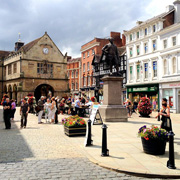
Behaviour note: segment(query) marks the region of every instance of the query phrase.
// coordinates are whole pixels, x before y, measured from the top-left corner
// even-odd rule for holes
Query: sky
[[[123,30],[128,30],[132,28],[136,25],[136,21],[140,20],[144,21],[157,15],[164,12],[167,5],[172,5],[175,0],[0,0],[0,50],[13,51],[15,42],[17,42],[19,38],[19,33],[21,33],[20,37],[22,42],[28,43],[44,35],[45,30],[58,47],[63,54],[67,53],[74,58],[82,56],[80,50],[82,45],[92,40],[96,37],[101,38],[105,38],[109,37],[111,31],[123,33]]]

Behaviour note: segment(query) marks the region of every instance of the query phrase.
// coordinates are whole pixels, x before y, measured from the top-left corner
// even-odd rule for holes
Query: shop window
[[[140,78],[140,65],[138,63],[137,68],[137,80],[141,79]]]
[[[162,96],[168,100],[168,105],[169,103],[170,108],[173,108],[174,102],[173,94],[173,90],[171,89],[168,89],[164,90],[164,96]]]
[[[163,40],[163,46],[165,50],[167,47],[167,40]]]
[[[175,46],[176,46],[176,37],[172,37],[172,45]]]
[[[137,55],[140,55],[140,46],[138,44],[136,47],[137,51]]]
[[[157,77],[157,61],[154,61],[153,64],[153,77]]]
[[[130,80],[133,80],[133,66],[130,66]]]
[[[167,75],[168,73],[168,69],[167,60],[165,58],[164,63],[164,75]]]
[[[145,79],[148,79],[148,63],[145,63],[144,66],[145,75]]]
[[[172,72],[173,74],[176,73],[176,60],[175,56],[172,60]]]
[[[153,40],[153,51],[156,51],[157,49],[157,44],[156,40]]]

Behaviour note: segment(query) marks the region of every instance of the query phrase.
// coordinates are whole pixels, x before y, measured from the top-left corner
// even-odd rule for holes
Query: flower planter
[[[165,153],[166,143],[166,139],[162,140],[156,139],[152,139],[146,140],[146,139],[141,137],[143,149],[145,153],[155,155],[163,155]]]
[[[84,127],[68,127],[64,126],[64,132],[67,136],[71,137],[76,136],[85,136],[86,134],[86,126]]]
[[[138,113],[140,114],[140,117],[146,117],[150,118],[149,114],[142,113]]]

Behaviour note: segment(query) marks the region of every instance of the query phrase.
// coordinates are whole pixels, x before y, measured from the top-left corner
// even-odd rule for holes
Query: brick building
[[[1,64],[0,65],[0,92],[1,90],[0,98],[2,98],[3,93],[8,93],[9,97],[14,99],[18,102],[25,96],[29,93],[33,94],[36,98],[37,101],[42,94],[46,96],[50,93],[55,96],[67,96],[68,92],[68,80],[66,75],[67,71],[67,55],[64,56],[49,36],[46,32],[43,36],[25,45],[23,42],[19,41],[15,43],[15,51],[8,52],[0,51]]]
[[[67,74],[69,81],[69,88],[71,93],[74,97],[79,95],[80,82],[81,66],[81,58],[70,58],[72,57],[68,58],[67,65]]]
[[[95,95],[94,92],[96,81],[94,77],[93,76],[93,66],[91,65],[94,57],[96,54],[96,56],[100,56],[102,53],[102,49],[108,42],[109,44],[109,40],[104,38],[94,38],[93,40],[81,46],[81,88],[80,88],[82,93],[89,97],[91,97]],[[114,38],[114,42],[118,48],[125,45],[125,37],[123,34],[121,40],[121,34],[118,32],[111,32],[109,36]]]

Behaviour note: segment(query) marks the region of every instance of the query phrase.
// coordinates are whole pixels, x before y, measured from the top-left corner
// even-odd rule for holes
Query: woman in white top
[[[51,116],[50,118],[51,110],[51,106],[50,99],[47,99],[47,101],[44,105],[45,115],[45,119],[47,123],[50,123]],[[47,120],[47,118],[48,118],[48,119]]]
[[[53,96],[51,99],[52,103],[51,104],[51,109],[50,107],[51,111],[50,115],[51,121],[53,124],[54,122],[56,109],[56,104],[55,99]]]

